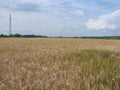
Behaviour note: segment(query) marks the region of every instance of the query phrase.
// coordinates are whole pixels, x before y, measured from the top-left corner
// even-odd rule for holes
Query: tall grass
[[[119,48],[120,41],[95,40],[71,39],[16,39],[12,38],[14,39],[0,39],[0,90],[120,90],[120,52],[118,46]]]

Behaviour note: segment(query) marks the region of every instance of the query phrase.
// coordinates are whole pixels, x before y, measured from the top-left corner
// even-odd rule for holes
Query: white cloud
[[[78,10],[78,9],[74,11],[74,14],[82,16],[84,15],[84,12],[82,10]]]
[[[100,16],[96,19],[89,19],[87,23],[87,27],[90,29],[101,30],[106,29],[115,30],[119,28],[120,27],[119,22],[120,24],[119,18],[120,20],[120,9],[117,10],[111,13],[105,14]]]

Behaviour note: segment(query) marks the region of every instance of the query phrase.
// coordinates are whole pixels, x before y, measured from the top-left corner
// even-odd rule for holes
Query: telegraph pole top
[[[12,33],[12,22],[11,24],[12,20],[11,22],[12,18],[11,13],[9,16],[9,35],[13,34]]]

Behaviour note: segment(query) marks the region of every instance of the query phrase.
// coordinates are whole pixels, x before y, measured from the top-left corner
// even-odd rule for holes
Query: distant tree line
[[[41,37],[46,38],[47,38],[47,36],[37,35],[23,35],[23,37],[30,38],[43,38]]]
[[[21,38],[19,37],[28,38],[35,38],[44,37],[44,38],[48,36],[35,35],[22,35],[17,33],[15,34],[8,35],[2,34],[0,34],[1,39],[2,38],[6,37],[4,38],[13,37],[18,37]]]
[[[8,35],[2,34],[0,34],[1,39],[2,38],[6,37],[4,38],[13,37],[22,38],[20,37],[25,38],[77,38],[90,39],[113,39],[120,40],[120,36],[103,36],[99,37],[93,36],[94,37],[89,36],[85,37],[65,37],[61,36],[55,37],[51,37],[39,35],[33,35],[35,34],[29,35],[22,35],[17,33],[15,34]]]
[[[82,37],[80,38],[87,39],[115,39],[120,40],[120,36],[108,36],[96,37],[91,37],[87,36],[89,37]]]
[[[23,35],[17,33],[15,34],[8,35],[2,34],[0,34],[0,37],[23,37]]]

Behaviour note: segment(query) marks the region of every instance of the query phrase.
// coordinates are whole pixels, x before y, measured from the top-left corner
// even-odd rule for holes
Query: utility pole
[[[9,18],[9,35],[13,34],[12,33],[12,17],[10,13]]]

